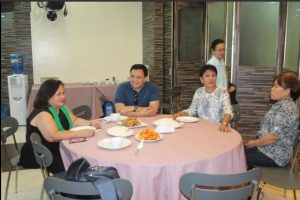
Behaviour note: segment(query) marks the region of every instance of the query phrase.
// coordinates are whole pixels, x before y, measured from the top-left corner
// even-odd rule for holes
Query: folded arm
[[[116,112],[121,114],[122,115],[132,117],[142,117],[153,116],[157,114],[159,107],[159,101],[151,101],[148,107],[130,106],[125,106],[125,104],[121,103],[117,103],[115,104]]]

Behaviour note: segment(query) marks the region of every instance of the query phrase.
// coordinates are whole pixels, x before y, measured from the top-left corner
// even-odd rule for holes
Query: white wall
[[[40,83],[40,77],[57,77],[64,82],[98,82],[106,78],[111,78],[113,76],[120,80],[125,80],[129,75],[129,70],[132,64],[138,63],[142,63],[142,2],[66,2],[68,13],[67,17],[63,17],[63,9],[57,12],[58,15],[56,21],[49,21],[46,16],[47,11],[38,7],[36,2],[32,2],[31,20],[33,59],[33,69],[34,83]]]

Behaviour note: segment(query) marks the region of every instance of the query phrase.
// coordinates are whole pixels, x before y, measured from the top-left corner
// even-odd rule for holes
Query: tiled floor
[[[43,181],[42,175],[40,170],[36,169],[32,170],[23,170],[19,171],[18,180],[18,193],[15,193],[15,172],[12,172],[8,196],[8,200],[37,200],[40,198],[40,194]],[[286,198],[283,195],[283,189],[278,188],[268,185],[266,185],[263,190],[263,195],[262,200],[293,200],[293,195],[292,191],[287,191]],[[1,172],[1,200],[4,199],[4,196],[8,172]],[[25,142],[25,127],[20,127],[16,135],[18,142]],[[300,190],[297,190],[297,197],[300,198]],[[46,193],[43,199],[47,199]],[[9,139],[8,142],[12,142]]]

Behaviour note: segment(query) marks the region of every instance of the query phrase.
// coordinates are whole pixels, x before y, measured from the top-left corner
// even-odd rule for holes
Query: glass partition
[[[286,41],[284,57],[284,61],[283,70],[291,70],[297,72],[298,72],[299,68],[299,64],[300,38],[300,2],[288,2],[287,18],[286,25]]]
[[[279,24],[279,2],[240,2],[240,41],[239,66],[252,66],[275,67],[276,65],[276,57],[277,43]]]
[[[208,3],[208,14],[209,34],[208,33],[209,41],[209,46],[213,40],[218,38],[223,39],[225,39],[226,18],[225,11],[225,4],[227,3],[221,2],[212,2]]]
[[[203,20],[203,15],[202,10],[197,7],[184,7],[180,9],[179,9],[178,13],[179,29],[178,37],[179,37],[178,47],[179,49],[178,53],[179,61],[197,61],[201,60],[202,56],[203,36],[203,28],[202,24]]]

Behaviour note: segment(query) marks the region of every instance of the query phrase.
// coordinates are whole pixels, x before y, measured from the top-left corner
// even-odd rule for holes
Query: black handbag
[[[118,197],[117,192],[115,186],[112,181],[112,179],[120,178],[116,168],[113,167],[97,166],[90,167],[90,163],[85,159],[84,158],[80,158],[72,162],[67,171],[65,178],[67,180],[79,182],[92,182],[95,187],[98,191],[101,198],[101,200],[118,200]]]

